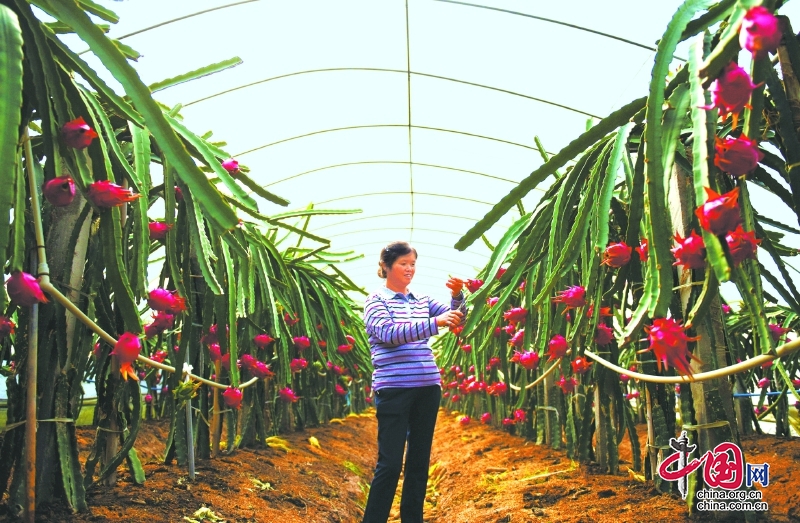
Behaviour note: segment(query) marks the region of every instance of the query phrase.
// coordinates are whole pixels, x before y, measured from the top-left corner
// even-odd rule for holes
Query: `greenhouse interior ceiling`
[[[415,287],[430,295],[442,295],[448,274],[471,278],[488,261],[490,248],[521,212],[533,210],[552,177],[525,196],[518,207],[507,214],[484,237],[460,252],[452,247],[467,230],[543,162],[543,155],[554,155],[591,124],[646,92],[658,39],[681,1],[619,0],[612,2],[483,1],[479,4],[452,0],[242,1],[195,0],[191,1],[126,0],[101,2],[121,18],[107,33],[141,54],[134,66],[147,85],[213,64],[226,63],[219,72],[161,90],[156,87],[154,97],[167,106],[178,107],[186,125],[197,133],[209,132],[266,189],[290,201],[289,208],[361,210],[356,214],[313,216],[307,230],[330,241],[330,252],[351,252],[354,260],[340,266],[357,284],[368,290],[378,285],[376,253],[391,240],[408,240],[420,251]],[[75,36],[62,35],[62,39],[91,63],[110,85],[119,86]],[[288,210],[252,194],[262,214],[273,215]],[[675,53],[673,69],[686,60],[687,41]],[[790,16],[799,6],[791,1],[780,11]],[[771,218],[792,223],[788,210]],[[326,244],[305,239],[304,247],[317,248]]]

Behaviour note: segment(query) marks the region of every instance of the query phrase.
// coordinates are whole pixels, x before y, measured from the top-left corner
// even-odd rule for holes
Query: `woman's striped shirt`
[[[456,299],[452,299],[449,307],[445,304],[424,295],[417,297],[411,290],[407,296],[384,287],[371,294],[365,301],[364,319],[369,340],[374,369],[372,386],[375,390],[385,387],[400,387],[404,388],[441,385],[441,378],[427,339],[439,332],[435,317],[449,310],[459,310],[466,315],[466,310],[463,293]]]

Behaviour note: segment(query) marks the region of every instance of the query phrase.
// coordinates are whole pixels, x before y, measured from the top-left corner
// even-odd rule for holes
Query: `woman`
[[[375,394],[378,424],[378,459],[362,523],[385,523],[388,519],[401,470],[404,450],[407,445],[400,513],[402,523],[421,523],[429,469],[431,445],[441,396],[441,377],[427,339],[438,333],[440,327],[455,327],[463,321],[466,312],[462,290],[465,281],[451,277],[445,285],[450,289],[452,299],[449,306],[424,295],[415,294],[408,287],[415,274],[417,251],[406,242],[393,242],[381,251],[378,275],[386,280],[385,286],[368,297],[365,304],[364,319],[369,339],[374,370],[372,386]]]

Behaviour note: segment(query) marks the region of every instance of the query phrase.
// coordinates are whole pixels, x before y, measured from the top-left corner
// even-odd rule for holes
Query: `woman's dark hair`
[[[391,268],[396,260],[400,257],[413,252],[416,258],[418,256],[417,252],[408,242],[400,241],[396,241],[389,244],[380,251],[378,275],[381,278],[386,278],[387,274],[386,270]]]

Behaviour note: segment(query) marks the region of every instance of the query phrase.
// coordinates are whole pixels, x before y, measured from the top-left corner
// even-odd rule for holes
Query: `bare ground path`
[[[162,456],[169,425],[164,421],[145,423],[136,446],[148,477],[144,485],[133,485],[128,472],[122,469],[115,487],[91,489],[88,494],[90,511],[73,515],[61,507],[40,508],[37,522],[159,522],[212,521],[211,514],[228,523],[359,523],[376,456],[377,422],[371,413],[284,436],[288,452],[277,448],[240,449],[232,454],[198,462],[196,480],[189,480],[184,466],[163,464]],[[595,473],[591,465],[581,467],[566,458],[564,451],[556,451],[474,422],[462,428],[454,415],[441,410],[435,436],[426,520],[430,523],[522,523],[538,521],[582,523],[688,521],[689,517],[681,498],[656,491],[651,483],[639,482],[626,472],[631,453],[625,442],[620,450],[622,474],[615,476]],[[743,444],[748,463],[770,462],[770,485],[762,490],[771,509],[761,520],[784,522],[800,521],[800,473],[800,440],[763,436],[746,439]],[[84,461],[95,432],[89,427],[80,427],[79,434]],[[5,505],[0,506],[0,521],[14,521]],[[318,440],[319,448],[308,442],[311,435]],[[395,509],[391,522],[400,522]],[[204,520],[198,511],[206,511]]]

